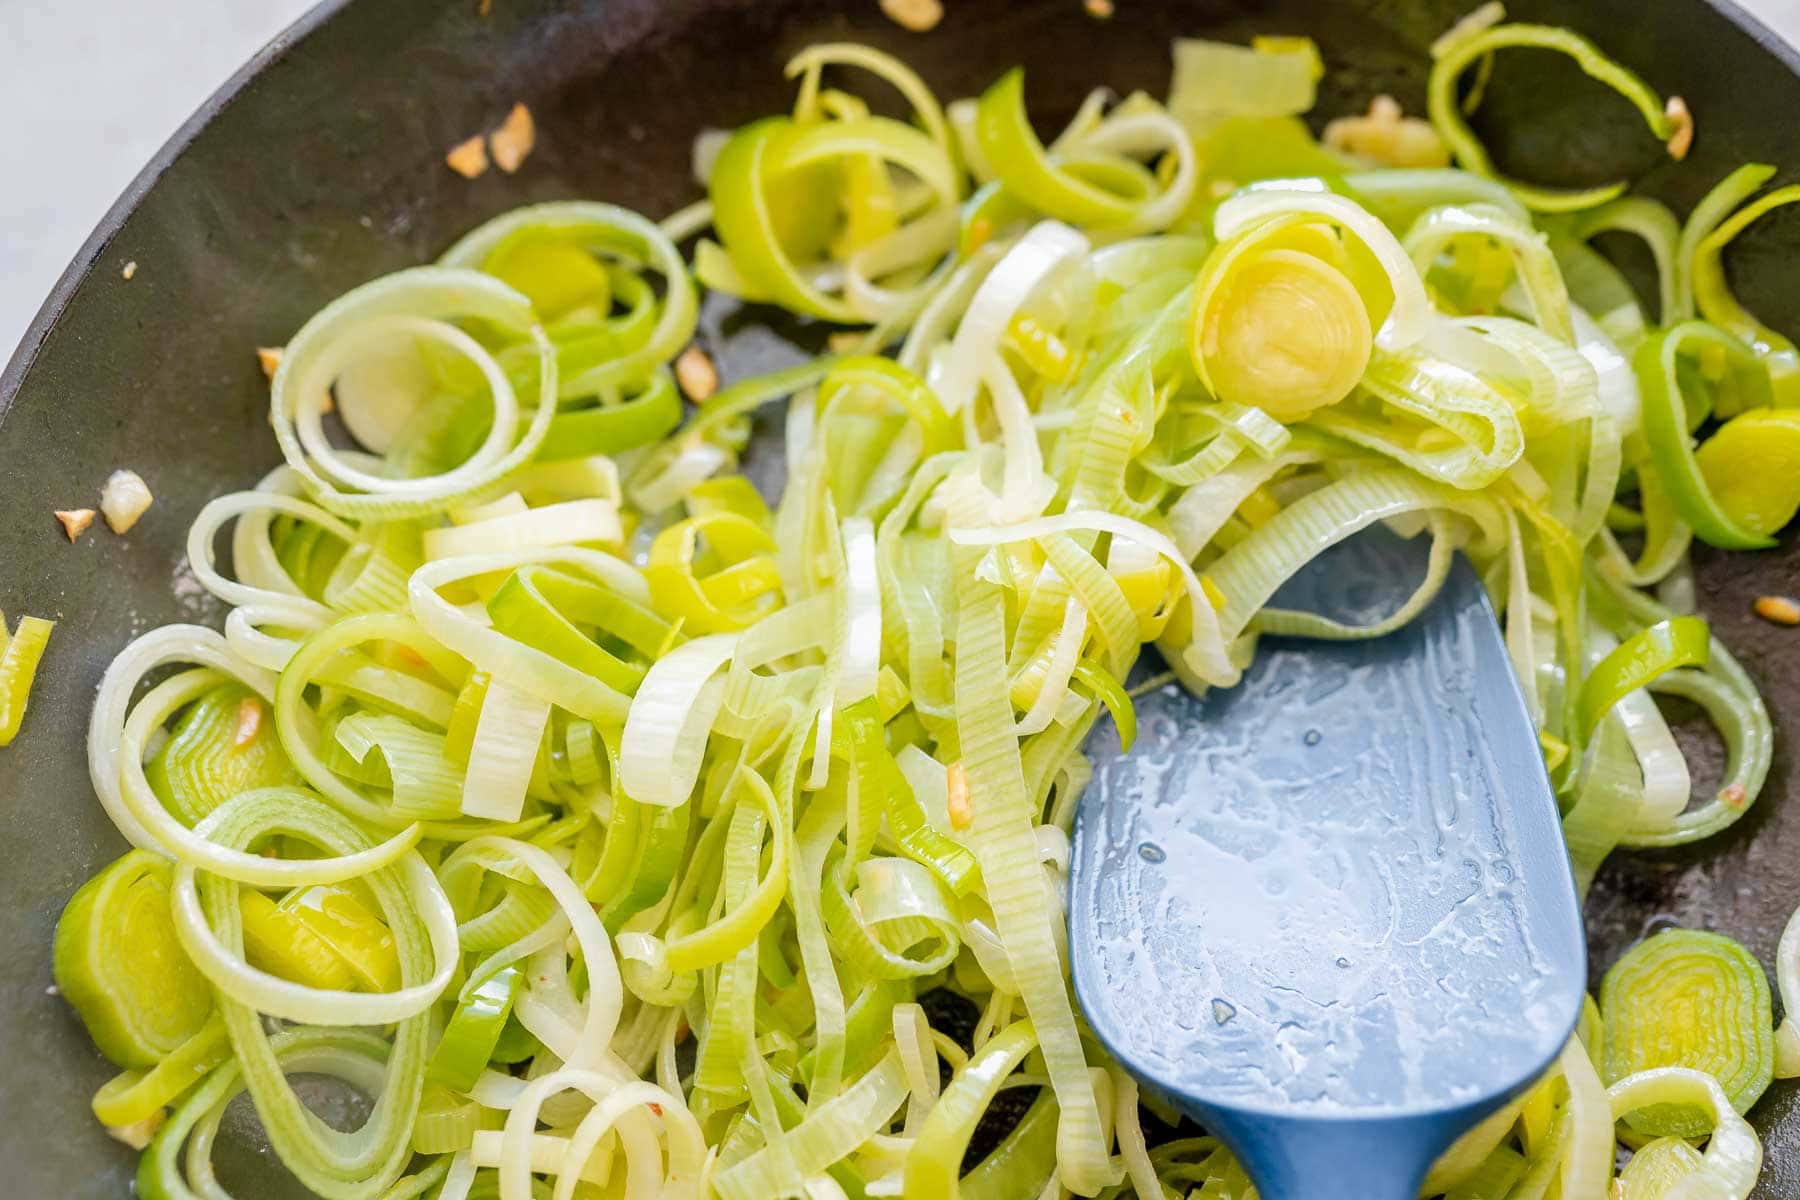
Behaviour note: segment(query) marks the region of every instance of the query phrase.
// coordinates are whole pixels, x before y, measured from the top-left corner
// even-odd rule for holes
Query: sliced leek
[[[1769,985],[1761,966],[1740,944],[1720,935],[1691,930],[1672,930],[1654,935],[1628,952],[1608,971],[1599,997],[1605,1026],[1604,1074],[1611,1083],[1652,1068],[1681,1067],[1704,1072],[1715,1079],[1737,1113],[1745,1112],[1769,1084],[1776,1056]],[[1647,1136],[1702,1136],[1710,1126],[1710,1118],[1680,1105],[1649,1105],[1633,1110],[1626,1118],[1633,1129]]]
[[[222,631],[169,625],[128,644],[102,677],[87,744],[95,794],[134,850],[75,894],[56,934],[57,982],[121,1073],[93,1098],[98,1120],[140,1133],[169,1110],[140,1162],[139,1191],[164,1200],[220,1196],[211,1161],[244,1091],[288,1170],[329,1200],[807,1195],[1026,1200],[1053,1192],[1249,1200],[1252,1180],[1216,1139],[1153,1134],[1139,1107],[1167,1116],[1086,1032],[1067,982],[1061,897],[1088,733],[1106,719],[1129,751],[1145,645],[1195,689],[1236,683],[1263,632],[1338,639],[1383,636],[1429,605],[1460,551],[1487,580],[1565,809],[1564,834],[1583,891],[1612,851],[1702,840],[1741,819],[1770,773],[1775,729],[1750,677],[1693,607],[1689,545],[1767,546],[1795,516],[1800,440],[1786,404],[1791,349],[1730,297],[1719,260],[1742,229],[1791,197],[1754,164],[1726,178],[1687,221],[1614,185],[1567,194],[1502,179],[1466,122],[1500,49],[1556,50],[1633,103],[1678,158],[1693,130],[1684,111],[1569,31],[1506,23],[1489,7],[1438,42],[1431,119],[1461,168],[1364,169],[1307,131],[1323,63],[1305,38],[1179,44],[1169,103],[1093,90],[1059,131],[1039,136],[1021,70],[948,107],[894,56],[851,43],[810,46],[789,62],[793,107],[696,145],[708,196],[660,225],[613,205],[563,201],[502,213],[425,266],[357,287],[296,331],[272,383],[270,414],[285,465],[200,510],[187,541],[194,581],[230,609]],[[1612,1186],[1617,1117],[1638,1154],[1616,1182],[1631,1195],[1744,1196],[1761,1152],[1740,1116],[1772,1074],[1800,1074],[1800,1034],[1774,1027],[1761,966],[1718,934],[1653,937],[1614,967],[1591,1014],[1543,1080],[1455,1143],[1429,1176],[1433,1196],[1596,1199]],[[1281,585],[1325,549],[1376,522],[1432,539],[1428,572],[1397,612],[1361,626],[1270,605]],[[839,326],[831,354],[750,377],[685,404],[700,305],[694,285]],[[1699,800],[1659,696],[1691,701],[1724,739],[1724,780]],[[15,733],[48,623],[0,631],[0,744]],[[1658,265],[1659,327],[1590,240],[1614,230],[1644,239]],[[365,1124],[348,1133],[314,1115],[289,1077],[322,1073],[369,1098]],[[964,1159],[1011,1098],[1024,1116],[966,1172]],[[1800,993],[1799,921],[1776,957],[1784,1001]],[[969,1034],[938,1016],[944,990],[981,1013]],[[787,434],[776,464],[750,438],[773,422]]]

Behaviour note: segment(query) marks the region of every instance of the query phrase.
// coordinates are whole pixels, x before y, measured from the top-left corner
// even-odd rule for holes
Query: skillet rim
[[[4,429],[6,419],[45,342],[106,249],[151,190],[203,132],[249,84],[356,0],[320,0],[281,30],[227,77],[171,134],[117,196],[72,257],[26,327],[0,373],[0,430]],[[1789,66],[1800,76],[1799,55]],[[1710,5],[1718,0],[1702,0]]]

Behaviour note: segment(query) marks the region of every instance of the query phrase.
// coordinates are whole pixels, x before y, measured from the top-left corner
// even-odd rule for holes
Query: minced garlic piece
[[[950,765],[947,771],[947,812],[952,827],[957,830],[965,830],[971,826],[974,818],[973,802],[969,789],[967,773],[962,763],[958,761]]]
[[[1093,18],[1101,20],[1110,19],[1114,14],[1115,8],[1113,0],[1084,0],[1085,11]]]
[[[284,351],[284,347],[259,347],[256,351],[259,364],[266,378],[272,379],[281,362]]]
[[[234,747],[241,748],[255,739],[260,728],[263,716],[262,702],[256,696],[245,696],[240,701],[233,741]]]
[[[500,127],[489,136],[489,146],[494,164],[507,174],[515,173],[535,146],[535,124],[528,108],[523,103],[516,103]]]
[[[55,510],[54,515],[62,525],[70,542],[73,542],[90,527],[96,514],[95,510],[87,508],[72,510]]]
[[[1398,102],[1388,95],[1374,97],[1366,116],[1335,119],[1327,124],[1321,140],[1333,149],[1391,167],[1431,167],[1448,165],[1451,157],[1436,131],[1427,121],[1405,116]]]
[[[1673,122],[1674,128],[1666,143],[1667,153],[1676,161],[1683,160],[1691,147],[1694,135],[1694,119],[1682,96],[1671,96],[1665,104],[1665,115]]]
[[[1770,622],[1787,626],[1800,626],[1800,604],[1786,597],[1766,595],[1757,598],[1753,604],[1753,610],[1757,615]]]
[[[125,263],[121,271],[122,278],[126,281],[132,280],[136,273],[138,268],[138,264],[134,259]]]
[[[106,1126],[106,1132],[116,1140],[138,1151],[145,1150],[167,1118],[167,1109],[158,1109],[150,1116],[138,1122],[125,1126]]]
[[[943,7],[939,0],[880,0],[880,7],[884,14],[896,23],[913,32],[925,32],[935,27],[943,18]]]
[[[485,173],[488,168],[489,162],[484,140],[479,134],[460,143],[446,154],[446,164],[464,178],[473,179]]]
[[[719,380],[717,370],[713,362],[698,345],[691,345],[679,356],[674,365],[675,377],[682,392],[691,401],[700,404],[716,392]]]
[[[144,480],[132,470],[117,470],[109,478],[103,488],[100,507],[108,525],[118,535],[129,531],[152,504],[154,498]]]

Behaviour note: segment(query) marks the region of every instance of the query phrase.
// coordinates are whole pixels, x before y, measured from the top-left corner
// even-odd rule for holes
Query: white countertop
[[[38,306],[88,233],[144,162],[201,102],[259,47],[305,11],[312,0],[0,0],[0,111],[12,115],[0,149],[0,365],[8,357]],[[1741,4],[1791,40],[1800,42],[1800,0],[1741,0]],[[1121,7],[1153,0],[1119,0]]]

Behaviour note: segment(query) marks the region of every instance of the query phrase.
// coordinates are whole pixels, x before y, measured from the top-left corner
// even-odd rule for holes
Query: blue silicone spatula
[[[1110,728],[1091,739],[1096,773],[1078,808],[1069,896],[1070,957],[1077,997],[1094,1032],[1131,1073],[1232,1147],[1266,1200],[1413,1200],[1430,1163],[1458,1135],[1524,1089],[1560,1051],[1578,1017],[1585,988],[1585,945],[1574,883],[1537,737],[1482,584],[1459,554],[1440,594],[1421,616],[1391,636],[1358,642],[1264,638],[1242,683],[1197,700],[1173,685],[1139,701],[1137,745],[1123,755]],[[1281,589],[1275,604],[1363,624],[1395,610],[1424,572],[1424,537],[1405,542],[1378,526],[1333,549]]]

